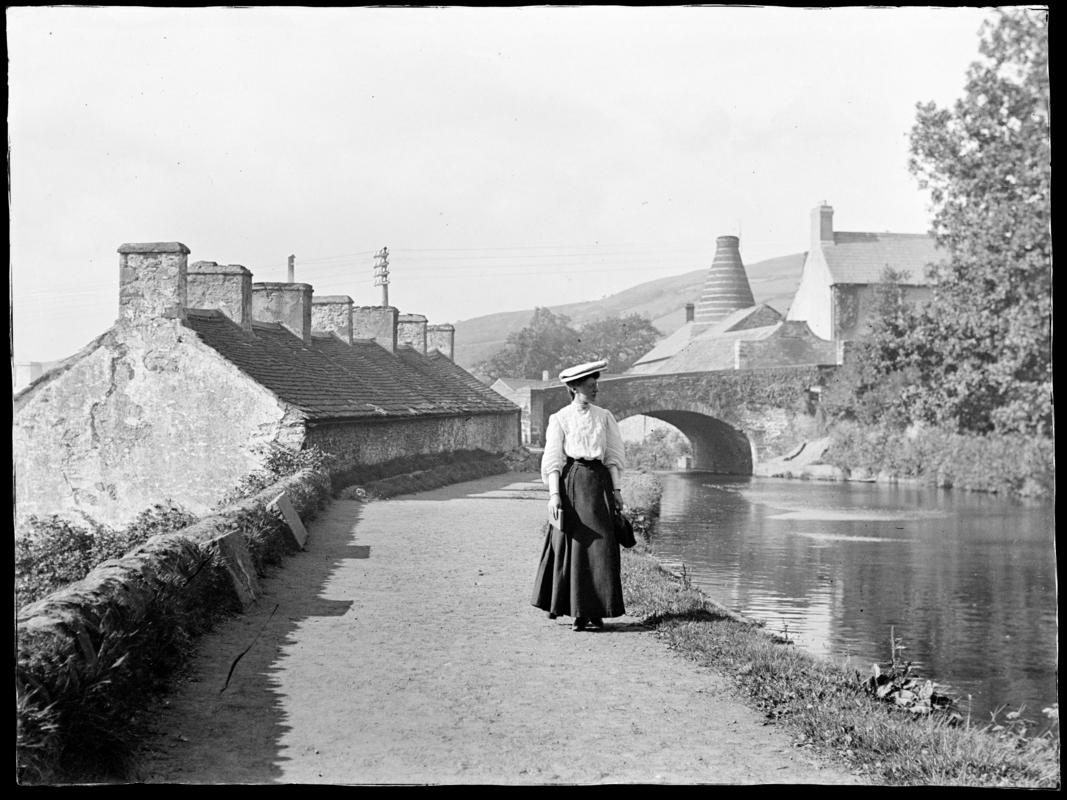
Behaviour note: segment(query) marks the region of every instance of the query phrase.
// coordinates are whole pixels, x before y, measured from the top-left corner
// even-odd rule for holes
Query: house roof
[[[635,366],[648,364],[675,356],[688,346],[693,340],[719,337],[729,335],[732,342],[736,337],[733,332],[772,325],[781,319],[781,315],[769,306],[762,304],[736,310],[715,324],[688,323],[657,343],[655,347],[635,362]]]
[[[310,345],[278,323],[253,323],[251,330],[246,330],[217,310],[187,309],[185,324],[197,333],[202,341],[282,400],[301,409],[313,420],[444,415],[463,413],[490,413],[515,409],[514,405],[486,387],[492,398],[478,392],[456,372],[465,372],[459,367],[441,368],[431,363],[445,356],[429,357],[406,347],[407,353],[392,354],[370,340],[358,340],[351,346],[334,335],[313,335]]]
[[[456,365],[438,351],[426,356],[407,344],[397,347],[396,356],[418,376],[419,385],[439,401],[455,411],[513,411],[518,407]]]
[[[525,388],[541,388],[555,386],[559,385],[558,380],[551,380],[531,379],[512,377],[500,377],[494,382],[494,386],[498,383],[502,384],[508,390],[513,392]]]
[[[767,338],[777,331],[782,323],[776,323],[768,326],[738,329],[725,332],[708,330],[696,335],[675,353],[669,357],[653,363],[640,364],[640,369],[633,372],[650,373],[676,373],[723,370],[734,369],[736,341],[741,340],[754,340]]]
[[[946,254],[937,247],[933,237],[923,234],[868,233],[862,232],[835,232],[833,245],[824,244],[822,248],[831,276],[831,282],[838,284],[869,284],[881,282],[883,272],[886,267],[905,274],[901,282],[911,285],[928,285],[925,266],[945,259]]]

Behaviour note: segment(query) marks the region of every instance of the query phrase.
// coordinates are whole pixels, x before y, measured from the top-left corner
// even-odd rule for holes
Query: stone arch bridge
[[[645,375],[604,376],[600,381],[597,404],[611,410],[619,421],[634,415],[652,416],[676,427],[689,439],[693,449],[693,468],[724,474],[751,475],[756,464],[787,455],[804,442],[820,435],[821,415],[819,407],[820,390],[835,367],[808,367]],[[531,439],[542,447],[549,416],[571,401],[565,386],[531,390]]]

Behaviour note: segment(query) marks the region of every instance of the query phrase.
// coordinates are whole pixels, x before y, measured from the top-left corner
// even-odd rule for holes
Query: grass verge
[[[870,681],[855,670],[808,653],[715,603],[689,584],[688,580],[668,572],[652,556],[648,545],[651,528],[635,548],[622,554],[623,584],[629,613],[643,619],[669,647],[731,678],[751,705],[815,754],[844,765],[876,784],[1041,788],[1060,788],[1060,750],[1058,720],[1040,735],[1030,735],[1011,725],[972,725],[946,714],[914,712],[886,702],[867,690]],[[624,484],[624,497],[631,514],[656,518],[658,495],[648,476],[637,474],[631,487]],[[638,504],[651,501],[651,507]]]

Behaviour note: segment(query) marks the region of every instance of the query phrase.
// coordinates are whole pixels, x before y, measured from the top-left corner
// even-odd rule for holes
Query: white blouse
[[[599,459],[608,467],[615,467],[621,473],[625,466],[625,451],[618,424],[611,412],[598,406],[571,404],[550,416],[546,433],[545,446],[541,464],[541,475],[543,482],[547,484],[549,474],[554,471],[561,472],[567,458]]]

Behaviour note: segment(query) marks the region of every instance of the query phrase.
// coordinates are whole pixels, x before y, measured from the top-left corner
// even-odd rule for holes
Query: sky
[[[373,274],[375,252],[389,248],[389,303],[434,324],[603,297],[647,281],[710,267],[718,235],[739,235],[746,264],[807,250],[811,208],[825,201],[834,207],[835,230],[925,232],[932,221],[929,199],[908,170],[908,137],[919,101],[947,106],[962,96],[968,65],[978,58],[979,30],[989,8],[877,8],[532,6],[505,8],[142,8],[98,7],[7,7],[10,256],[14,362],[64,359],[108,329],[117,317],[119,246],[132,242],[180,241],[191,250],[190,259],[246,266],[256,281],[285,281],[289,255],[295,256],[295,277],[320,295],[349,294],[359,306],[382,302]]]

